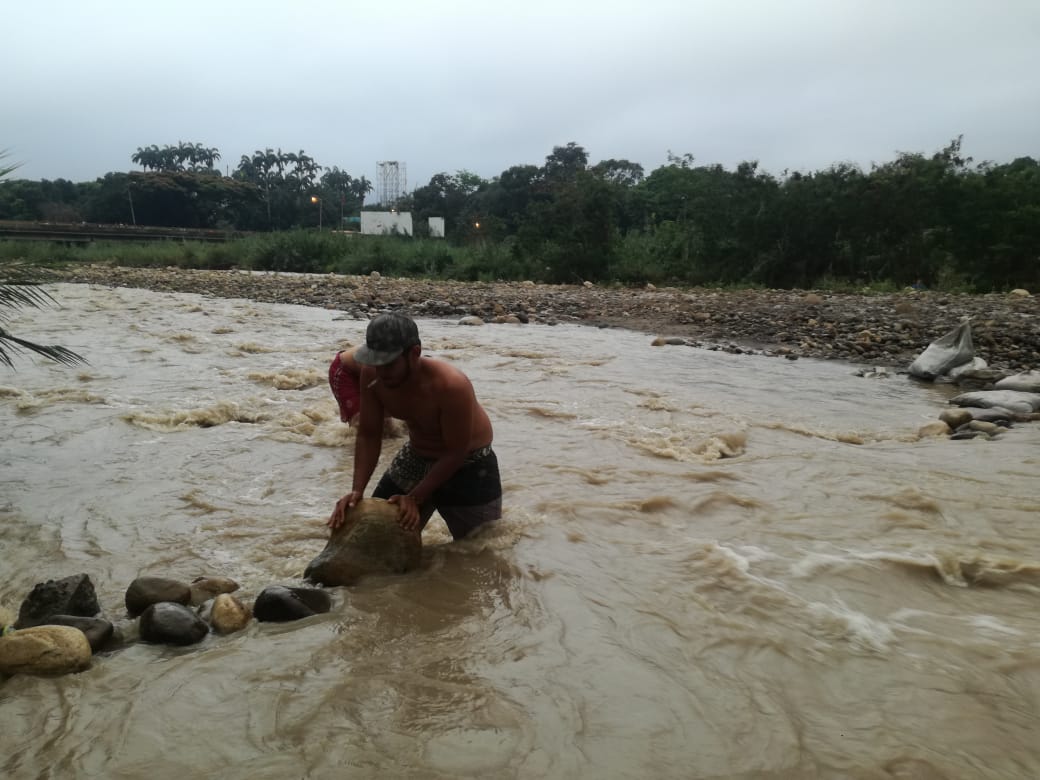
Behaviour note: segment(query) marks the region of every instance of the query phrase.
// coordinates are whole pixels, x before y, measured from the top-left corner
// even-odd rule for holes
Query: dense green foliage
[[[720,165],[697,165],[692,155],[669,156],[667,163],[646,175],[638,163],[612,159],[590,164],[587,150],[574,143],[556,147],[541,166],[517,165],[488,181],[468,171],[437,174],[398,204],[416,218],[416,239],[349,236],[313,231],[324,215],[325,227],[344,226],[343,218],[357,214],[372,185],[335,167],[325,171],[303,152],[289,155],[267,149],[244,157],[230,177],[213,170],[219,151],[195,144],[139,149],[133,159],[147,169],[140,173],[112,173],[92,183],[9,181],[0,184],[0,219],[80,219],[92,222],[126,222],[132,205],[137,224],[272,231],[223,245],[139,250],[95,247],[90,252],[135,253],[180,264],[302,271],[379,272],[464,279],[530,279],[549,282],[599,282],[790,287],[906,285],[917,282],[942,289],[976,291],[1040,285],[1040,163],[1028,156],[1008,163],[976,163],[962,155],[960,137],[935,154],[904,153],[867,171],[844,162],[816,172],[785,171],[779,178],[746,161],[730,171]],[[444,217],[448,241],[424,239],[426,221],[433,216]]]

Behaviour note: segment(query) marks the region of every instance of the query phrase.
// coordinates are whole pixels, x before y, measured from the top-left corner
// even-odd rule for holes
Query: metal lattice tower
[[[396,208],[400,198],[407,188],[406,163],[397,161],[380,161],[377,163],[379,170],[377,196],[379,203],[384,206],[392,209]]]

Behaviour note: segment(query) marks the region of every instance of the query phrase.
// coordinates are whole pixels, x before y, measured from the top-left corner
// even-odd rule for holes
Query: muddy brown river
[[[1018,425],[994,441],[918,437],[956,391],[899,377],[862,378],[849,363],[733,355],[685,347],[651,347],[648,334],[570,325],[464,325],[420,319],[425,352],[464,369],[492,418],[505,489],[505,517],[478,538],[454,543],[436,514],[426,530],[421,570],[334,590],[332,611],[296,623],[260,624],[183,649],[137,643],[100,653],[87,672],[56,678],[17,676],[0,681],[0,768],[11,778],[643,778],[1036,778],[1040,767],[1040,423]],[[0,374],[0,605],[13,614],[37,581],[89,573],[106,616],[123,618],[123,593],[137,575],[233,577],[247,600],[272,583],[294,585],[326,541],[325,517],[350,484],[353,432],[341,423],[325,375],[334,352],[363,338],[364,323],[324,309],[60,283],[49,288],[62,307],[13,313],[10,332],[83,352],[91,364],[72,369],[25,357]],[[384,465],[404,439],[384,444]]]

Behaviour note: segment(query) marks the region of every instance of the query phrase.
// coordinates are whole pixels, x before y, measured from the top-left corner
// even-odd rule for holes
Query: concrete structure
[[[377,181],[377,200],[379,205],[391,210],[396,209],[400,197],[407,189],[406,163],[399,161],[378,161],[379,174]]]
[[[379,235],[398,234],[412,236],[413,232],[412,216],[410,212],[389,212],[361,211],[361,234],[370,235]]]
[[[428,235],[432,238],[445,238],[445,221],[443,217],[430,217],[428,220]]]

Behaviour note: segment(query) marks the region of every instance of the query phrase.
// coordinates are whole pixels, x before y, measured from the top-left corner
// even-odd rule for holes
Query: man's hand
[[[388,499],[389,503],[396,505],[399,511],[398,523],[405,529],[411,531],[419,531],[420,517],[419,505],[413,495],[395,495]]]
[[[362,499],[363,495],[362,491],[354,491],[352,490],[338,501],[329,519],[326,524],[330,529],[335,530],[344,524],[347,510],[352,508]]]

